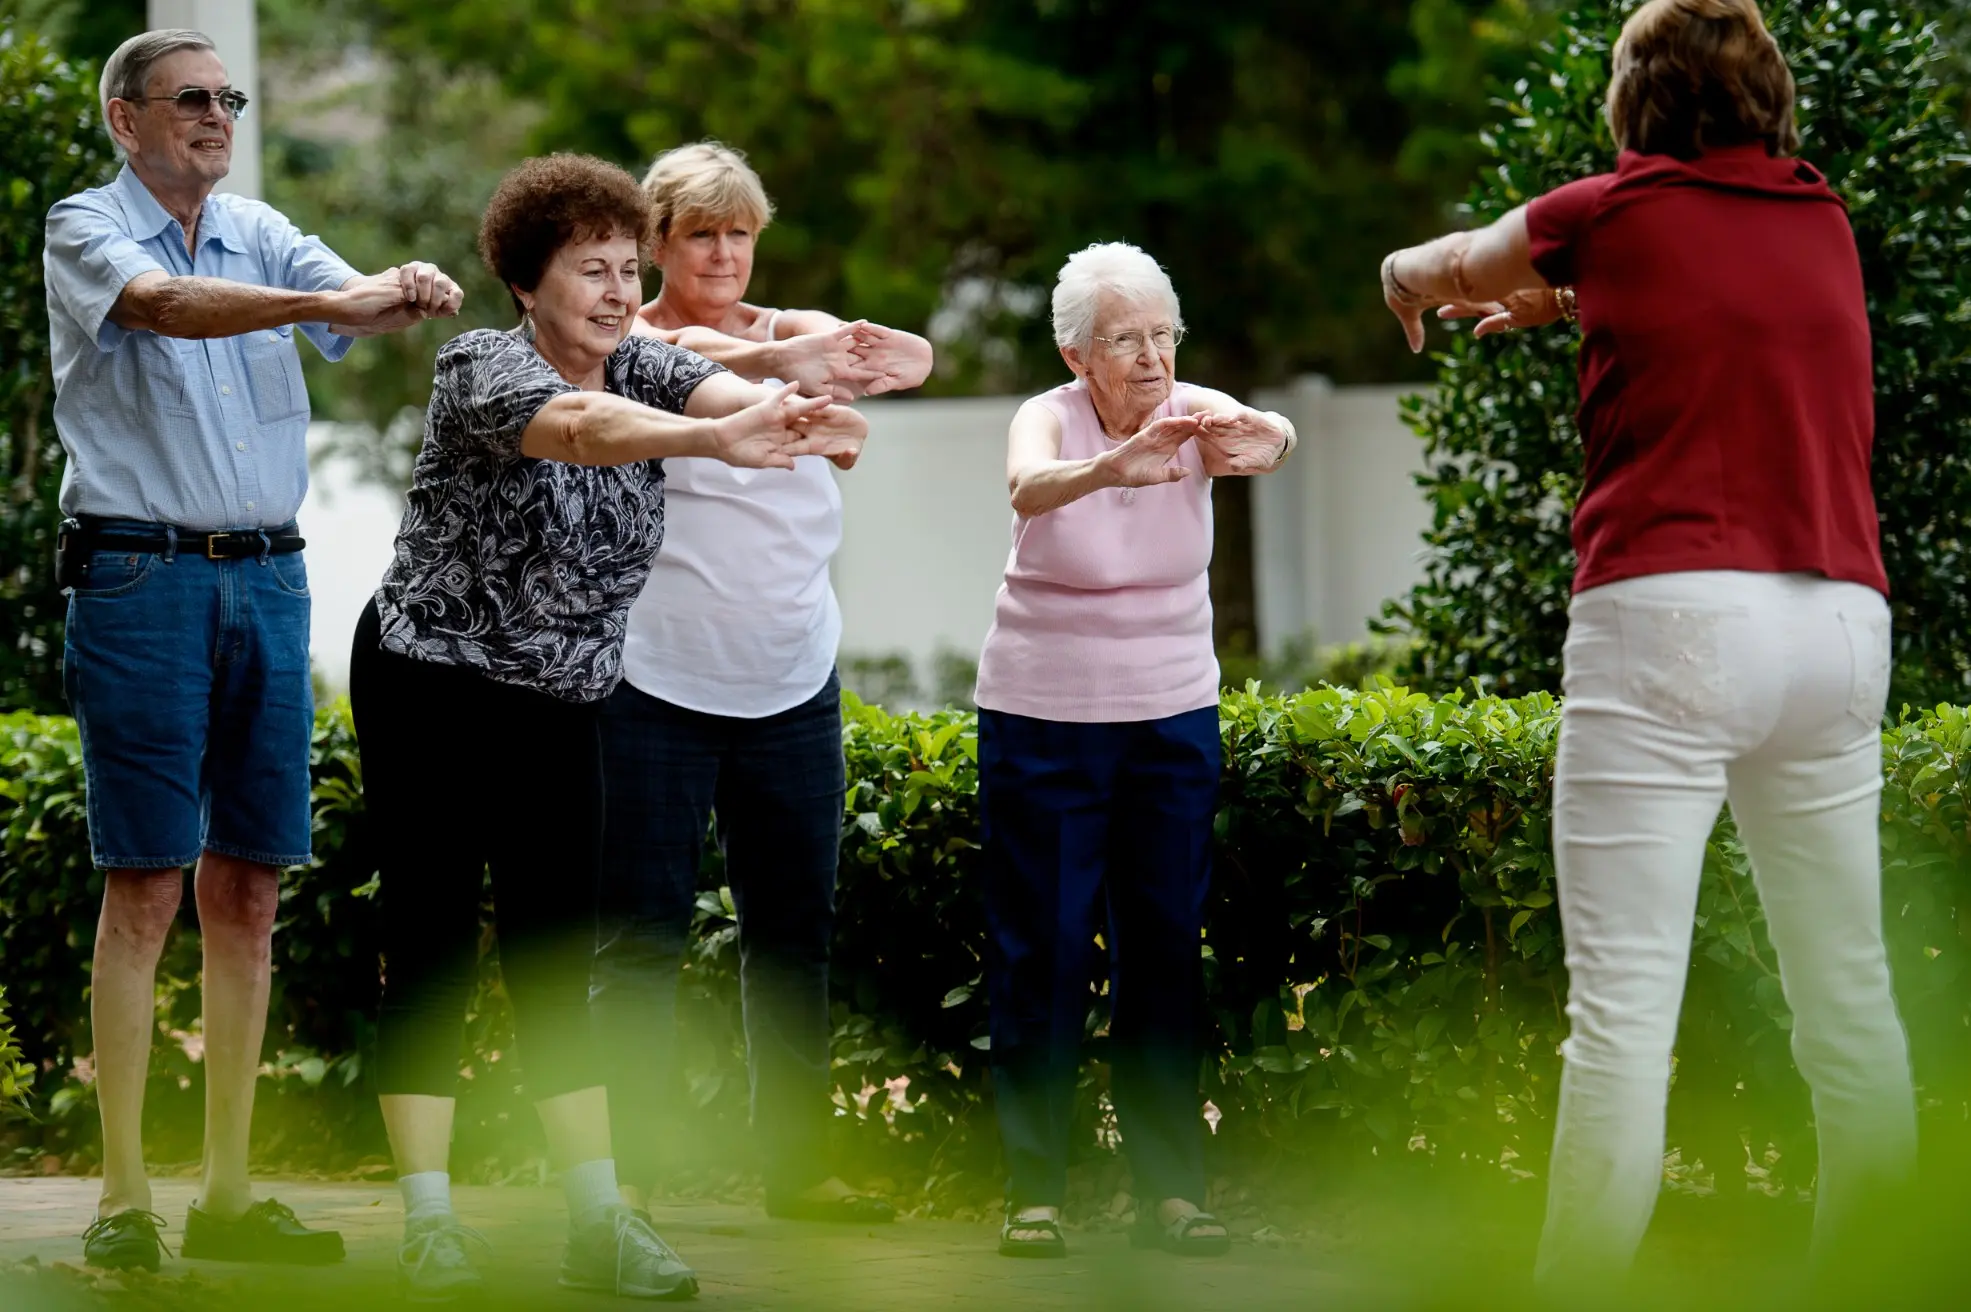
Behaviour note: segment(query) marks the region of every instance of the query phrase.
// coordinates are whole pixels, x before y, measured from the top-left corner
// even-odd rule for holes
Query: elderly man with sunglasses
[[[207,36],[167,29],[127,40],[106,63],[101,82],[103,120],[128,164],[111,184],[61,201],[49,212],[45,261],[58,431],[66,452],[58,574],[70,593],[64,661],[66,691],[82,735],[92,856],[106,880],[91,986],[96,1079],[103,1129],[104,1191],[83,1245],[92,1265],[157,1269],[161,1244],[143,1159],[140,1120],[155,1017],[154,967],[183,895],[183,867],[193,864],[202,945],[206,1120],[202,1183],[181,1243],[186,1257],[308,1263],[340,1260],[340,1235],[303,1227],[283,1205],[251,1199],[247,1169],[251,1109],[265,1026],[279,871],[310,860],[309,749],[312,723],[307,582],[294,520],[306,487],[308,405],[294,339],[297,330],[331,361],[346,353],[354,339],[457,313],[461,293],[435,266],[414,263],[364,277],[264,203],[212,192],[230,169],[234,124],[245,107]]]

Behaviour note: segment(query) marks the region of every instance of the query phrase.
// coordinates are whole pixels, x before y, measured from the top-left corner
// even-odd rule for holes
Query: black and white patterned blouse
[[[518,333],[478,329],[455,338],[439,352],[421,449],[393,557],[377,593],[383,649],[422,660],[471,667],[499,681],[526,686],[572,701],[592,702],[607,696],[619,682],[627,611],[641,589],[663,537],[663,472],[659,461],[600,468],[526,457],[519,452],[523,431],[550,399],[575,389]],[[723,368],[691,352],[647,337],[631,336],[605,362],[605,390],[669,412],[681,412],[696,385]]]

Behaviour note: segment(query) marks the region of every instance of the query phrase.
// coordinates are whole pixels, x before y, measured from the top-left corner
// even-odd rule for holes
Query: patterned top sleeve
[[[688,350],[651,337],[633,336],[626,339],[616,355],[624,362],[620,385],[611,387],[628,398],[658,409],[681,414],[697,386],[713,374],[726,371],[724,367]]]
[[[522,434],[541,409],[557,395],[580,390],[555,373],[528,343],[511,333],[480,329],[462,335],[446,345],[437,356],[427,435],[457,445],[461,453],[476,449],[506,460],[519,458]]]

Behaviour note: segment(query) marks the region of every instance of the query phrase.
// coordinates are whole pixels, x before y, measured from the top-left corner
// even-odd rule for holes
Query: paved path
[[[1303,1308],[1324,1303],[1383,1308],[1409,1301],[1386,1286],[1378,1290],[1307,1249],[1240,1243],[1224,1260],[1200,1261],[1130,1250],[1124,1234],[1071,1234],[1068,1260],[1015,1262],[995,1254],[996,1228],[974,1222],[904,1220],[890,1226],[842,1227],[773,1221],[750,1208],[710,1203],[656,1207],[657,1226],[701,1275],[699,1306],[709,1309],[919,1309],[923,1308],[1242,1309]],[[347,1263],[308,1271],[167,1260],[162,1281],[134,1281],[107,1305],[124,1308],[366,1309],[397,1304],[392,1263],[401,1214],[394,1188],[373,1185],[279,1182],[277,1195],[308,1221],[341,1229],[350,1251]],[[39,1312],[89,1304],[63,1300],[62,1291],[85,1288],[83,1279],[45,1272],[56,1262],[80,1266],[79,1234],[91,1217],[99,1182],[86,1179],[0,1179],[0,1307],[9,1312]],[[622,1307],[622,1302],[562,1291],[553,1283],[564,1225],[559,1190],[514,1186],[458,1188],[455,1200],[459,1215],[491,1240],[492,1305],[544,1309]],[[174,1242],[194,1192],[194,1181],[158,1181],[155,1199]],[[29,1277],[18,1264],[32,1259],[44,1273]]]

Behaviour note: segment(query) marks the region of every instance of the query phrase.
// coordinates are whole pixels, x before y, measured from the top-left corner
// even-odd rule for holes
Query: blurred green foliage
[[[1551,697],[1435,699],[1384,684],[1360,692],[1327,687],[1289,697],[1228,691],[1220,707],[1226,757],[1204,952],[1212,1024],[1203,1090],[1221,1115],[1212,1151],[1225,1159],[1282,1163],[1379,1155],[1463,1162],[1512,1178],[1541,1172],[1550,1132],[1565,988],[1548,827],[1559,706]],[[962,711],[896,716],[846,698],[848,775],[832,975],[839,1146],[870,1173],[936,1191],[989,1184],[996,1150],[985,1069],[984,921],[974,718]],[[346,707],[324,709],[315,738],[316,865],[284,880],[267,1059],[272,1072],[255,1147],[266,1163],[344,1166],[382,1153],[381,1126],[361,1080],[377,993],[377,878]],[[1670,1112],[1678,1188],[1787,1195],[1815,1176],[1811,1107],[1789,1053],[1790,1021],[1743,849],[1726,819],[1708,845]],[[90,1161],[95,1125],[74,1064],[87,1053],[87,964],[101,884],[88,864],[77,741],[69,720],[16,715],[0,721],[1,961],[23,1058],[36,1068],[39,1124],[11,1132],[18,1150]],[[1971,1115],[1966,895],[1971,892],[1971,712],[1947,705],[1886,732],[1882,844],[1892,968],[1929,1120],[1943,1126]],[[708,853],[680,999],[680,1138],[728,1170],[743,1135],[746,1101],[732,908],[716,852]],[[473,1178],[506,1178],[541,1150],[515,1062],[491,935],[460,1056],[464,1074],[455,1170]],[[188,926],[171,940],[161,972],[155,1092],[159,1156],[197,1146],[196,933]],[[1087,956],[1089,1042],[1074,1139],[1093,1155],[1107,1106],[1105,967],[1093,942]]]

